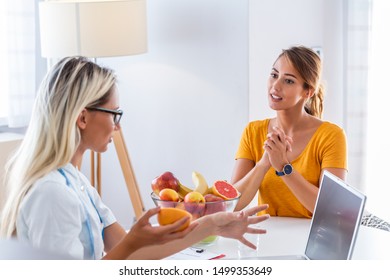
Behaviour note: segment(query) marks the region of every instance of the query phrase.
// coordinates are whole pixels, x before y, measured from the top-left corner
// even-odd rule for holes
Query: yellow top
[[[323,122],[314,134],[301,154],[294,160],[291,163],[294,169],[298,172],[307,180],[318,187],[320,178],[321,170],[325,168],[340,168],[347,169],[347,144],[344,130],[336,125],[329,122]],[[270,205],[266,212],[273,216],[280,216],[301,217],[312,218],[312,213],[305,208],[297,199],[280,177],[275,174],[275,169],[271,167],[265,176],[259,188],[259,196],[258,200],[259,204],[266,203]],[[258,162],[261,158],[264,152],[263,145],[268,131],[269,119],[259,121],[254,121],[249,123],[243,132],[238,150],[236,154],[236,159],[243,158]]]

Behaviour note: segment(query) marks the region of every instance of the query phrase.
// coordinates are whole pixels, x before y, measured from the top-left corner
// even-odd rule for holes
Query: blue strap
[[[103,220],[93,200],[87,188],[85,190],[87,193],[89,197],[91,202],[95,209],[98,215],[100,221],[103,225],[102,234],[102,238],[104,241],[104,227]]]
[[[64,177],[66,181],[66,185],[69,187],[71,187],[71,184],[63,169],[61,168],[58,169],[58,170],[63,177]]]
[[[78,196],[83,206],[86,216],[86,222],[89,235],[90,246],[91,248],[93,258],[96,259],[93,236],[91,224],[89,215],[85,205],[80,197],[77,193],[73,186],[70,182],[63,169],[61,168],[58,169],[58,170],[63,177],[65,178],[67,186],[74,189],[74,190]],[[94,207],[97,212],[101,223],[102,223],[102,219],[98,211],[97,210],[96,206],[88,192],[87,192],[90,199]]]

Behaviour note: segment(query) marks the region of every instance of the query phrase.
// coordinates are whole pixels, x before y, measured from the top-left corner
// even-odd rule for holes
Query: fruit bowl
[[[195,220],[203,216],[219,212],[230,212],[234,211],[240,197],[240,196],[228,200],[210,201],[202,203],[198,203],[179,201],[178,202],[165,200],[160,199],[159,196],[152,192],[151,197],[154,202],[156,206],[160,206],[162,208],[178,208],[186,211],[192,214],[192,220]],[[215,236],[211,236],[200,242],[203,244],[209,244],[215,241],[218,238]]]

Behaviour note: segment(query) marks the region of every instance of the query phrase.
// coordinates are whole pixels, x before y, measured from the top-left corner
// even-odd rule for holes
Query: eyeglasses
[[[123,114],[123,111],[121,110],[113,110],[100,107],[86,107],[87,110],[96,111],[98,111],[112,114],[113,116],[113,120],[115,125],[118,125],[120,121]]]

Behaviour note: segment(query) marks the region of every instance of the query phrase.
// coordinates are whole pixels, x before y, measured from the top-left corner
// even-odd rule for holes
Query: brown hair
[[[295,46],[288,49],[283,50],[278,59],[282,56],[285,56],[287,59],[300,74],[304,81],[304,85],[303,85],[305,89],[313,89],[314,93],[312,97],[307,101],[304,108],[307,113],[316,117],[321,118],[323,111],[324,87],[321,82],[322,66],[321,60],[319,56],[316,52],[311,49],[304,46]]]

